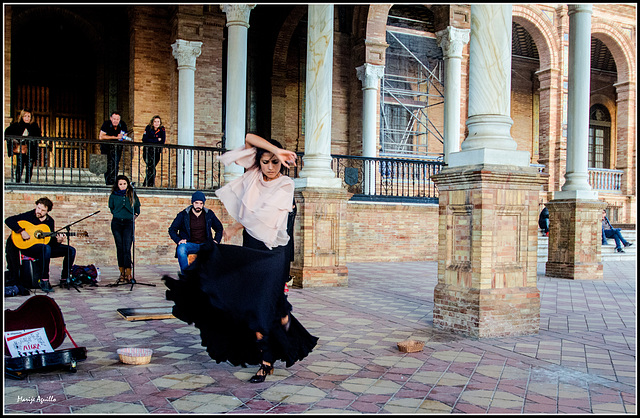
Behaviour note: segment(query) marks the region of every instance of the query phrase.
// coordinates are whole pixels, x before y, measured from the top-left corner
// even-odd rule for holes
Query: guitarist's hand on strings
[[[23,240],[26,241],[30,239],[31,237],[26,230],[22,230],[20,234]]]

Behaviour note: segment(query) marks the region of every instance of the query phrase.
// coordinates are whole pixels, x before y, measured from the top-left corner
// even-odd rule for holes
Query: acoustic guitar
[[[22,220],[17,222],[30,236],[29,240],[24,241],[21,235],[22,234],[12,231],[11,235],[12,241],[17,248],[21,250],[27,249],[36,244],[48,244],[52,236],[55,236],[61,234],[72,236],[88,236],[87,231],[75,232],[68,232],[64,231],[56,232],[52,232],[47,224],[41,224],[35,225],[27,221]]]

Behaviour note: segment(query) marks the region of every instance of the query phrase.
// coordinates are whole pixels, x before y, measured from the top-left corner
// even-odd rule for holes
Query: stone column
[[[529,153],[525,151],[516,151],[517,145],[510,135],[510,129],[513,122],[510,116],[511,72],[511,35],[512,23],[511,12],[512,6],[508,4],[487,5],[473,4],[471,8],[471,17],[469,86],[468,135],[461,145],[462,152],[449,154],[449,166],[457,166],[475,164],[504,164],[522,166],[529,165]]]
[[[292,267],[293,284],[297,287],[338,286],[347,286],[348,270],[346,264],[346,210],[347,202],[351,195],[342,188],[342,180],[336,177],[331,167],[331,118],[334,5],[329,4],[308,5],[307,57],[305,119],[305,153],[300,178],[296,179],[296,200],[298,204],[298,212],[296,222],[296,231],[300,230],[300,239],[295,240],[296,254]]]
[[[588,182],[588,137],[589,121],[590,87],[591,23],[592,6],[588,4],[580,4],[578,5],[569,5],[568,13],[569,17],[569,58],[567,136],[567,150],[565,182],[561,190],[568,193],[560,194],[564,197],[573,197],[587,199],[597,199],[597,192],[593,192]]]
[[[246,99],[247,43],[250,11],[254,8],[255,4],[226,4],[219,6],[227,17],[228,38],[227,43],[227,72],[226,95],[225,144],[225,148],[229,150],[243,146],[246,134]],[[226,183],[242,175],[245,169],[234,163],[224,168],[224,179]]]
[[[588,182],[588,138],[590,90],[591,18],[592,6],[588,4],[568,5],[569,24],[569,35],[567,149],[565,182],[560,191],[554,194],[554,199],[547,203],[550,216],[550,226],[548,256],[546,276],[574,279],[602,279],[601,240],[601,213],[606,204],[598,200],[598,193],[592,189]]]
[[[373,158],[377,157],[377,150],[378,138],[376,134],[378,109],[379,83],[384,74],[384,66],[366,63],[356,69],[358,79],[362,81],[363,99],[362,141],[363,145],[363,156]],[[375,195],[375,183],[376,165],[374,160],[365,160],[364,169],[364,193],[367,194]]]
[[[193,146],[194,144],[195,68],[196,59],[201,53],[202,42],[189,41],[178,39],[172,46],[174,56],[178,63],[179,80],[178,93],[178,145],[182,145]],[[184,150],[179,150],[178,155],[178,177],[177,179],[178,187],[184,187],[191,188],[193,184],[192,171],[193,158],[190,151]]]
[[[461,82],[461,72],[462,50],[465,44],[469,42],[469,30],[452,27],[447,27],[446,29],[436,33],[439,46],[443,49],[444,54],[445,74],[444,123],[444,162],[448,165],[449,153],[460,151],[460,114]]]
[[[510,137],[511,19],[511,5],[471,5],[469,113],[469,135],[462,143],[460,152],[449,153],[449,164],[434,178],[439,191],[438,282],[434,291],[434,327],[478,337],[494,337],[533,334],[539,331],[540,296],[537,287],[537,225],[539,192],[546,179],[529,165],[529,152],[516,150],[516,142]]]
[[[347,250],[346,224],[347,202],[351,195],[343,189],[325,188],[308,188],[296,190],[296,201],[298,205],[298,211],[295,224],[296,228],[295,249],[295,254],[291,269],[294,287],[331,287],[348,285]]]
[[[303,167],[296,182],[296,187],[317,187],[342,188],[341,180],[336,178],[331,166],[331,130],[333,46],[334,4],[313,4],[308,6],[307,56],[306,73],[305,132],[305,153],[303,159]]]

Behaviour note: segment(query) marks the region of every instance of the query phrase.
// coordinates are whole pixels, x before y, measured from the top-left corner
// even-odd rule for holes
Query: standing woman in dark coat
[[[117,251],[117,260],[120,272],[120,276],[118,280],[130,283],[132,278],[131,273],[132,260],[131,251],[133,242],[134,226],[134,222],[140,214],[140,201],[129,180],[125,175],[118,175],[115,183],[112,187],[112,192],[109,198],[108,205],[113,216],[111,224],[111,228],[114,238]]]
[[[146,176],[142,186],[151,187],[155,186],[156,167],[162,155],[162,147],[143,147],[143,157],[147,166],[146,171]],[[165,128],[159,115],[155,115],[146,127],[142,139],[143,143],[156,144],[154,145],[165,144],[166,136]]]
[[[25,141],[15,140],[8,141],[7,146],[8,156],[17,155],[17,161],[15,179],[18,184],[21,181],[22,171],[26,167],[25,183],[30,183],[32,175],[33,167],[37,160],[38,154],[38,140]],[[5,131],[5,135],[9,135],[31,137],[41,137],[42,135],[38,124],[33,121],[33,115],[29,109],[23,109],[20,113],[18,122],[12,123]]]
[[[189,271],[179,280],[163,277],[168,289],[166,298],[175,302],[173,313],[176,318],[195,325],[200,331],[202,342],[211,357],[218,362],[228,361],[233,365],[260,364],[259,370],[249,381],[255,383],[263,382],[268,375],[272,374],[275,361],[282,360],[288,367],[307,356],[317,344],[318,338],[311,335],[291,313],[292,307],[285,295],[285,285],[289,278],[289,265],[292,249],[291,232],[294,189],[294,181],[284,174],[286,168],[295,163],[296,154],[283,149],[277,141],[265,139],[248,133],[245,147],[229,151],[219,158],[226,165],[234,162],[247,169],[244,174],[215,192],[236,223],[223,230],[223,239],[227,240],[243,229],[243,246],[220,244],[214,246],[210,252],[199,255],[200,264],[195,270]]]

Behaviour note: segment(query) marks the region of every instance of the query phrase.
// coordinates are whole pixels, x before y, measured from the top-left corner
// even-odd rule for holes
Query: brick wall
[[[416,261],[435,260],[437,256],[437,205],[364,204],[351,202],[347,206],[347,262]],[[116,266],[116,250],[110,228],[111,216],[108,206],[108,193],[101,191],[93,193],[60,192],[52,193],[9,191],[4,194],[5,217],[33,209],[36,200],[44,196],[50,197],[54,204],[51,214],[59,228],[100,210],[96,215],[86,219],[71,227],[71,232],[86,231],[89,237],[71,237],[71,244],[78,249],[76,263],[80,265],[90,264]],[[135,261],[138,265],[161,264],[176,264],[175,245],[168,235],[168,228],[178,212],[190,205],[190,194],[180,195],[144,194],[139,195],[141,203],[141,214],[136,223]],[[214,210],[225,227],[231,224],[231,219],[214,194],[207,194],[206,207]],[[230,244],[242,245],[239,234]],[[296,222],[296,237],[299,237],[300,222]],[[4,236],[8,237],[11,231],[4,225]],[[62,263],[60,259],[52,261],[57,265]]]
[[[437,261],[438,225],[438,205],[388,204],[378,204],[351,202],[347,206],[347,262],[416,261]]]

